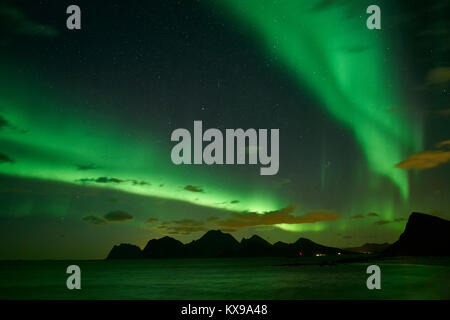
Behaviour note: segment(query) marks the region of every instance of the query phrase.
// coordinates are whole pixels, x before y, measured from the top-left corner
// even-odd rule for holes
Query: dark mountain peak
[[[239,242],[230,234],[224,233],[220,230],[211,230],[206,233],[199,239],[193,241],[187,245],[188,250],[190,255],[194,257],[213,257],[228,256],[235,255],[235,252],[237,252],[239,246]]]
[[[271,244],[262,238],[256,235],[254,235],[247,239],[243,238],[240,244],[239,253],[240,256],[271,256],[275,254],[274,248]]]
[[[252,237],[248,238],[249,239],[244,238],[241,240],[241,244],[258,244],[265,245],[269,245],[271,244],[264,239],[257,235],[253,235]]]
[[[265,241],[263,238],[255,234],[256,235],[251,236],[248,240],[257,241]]]
[[[148,249],[151,245],[157,245],[155,244],[162,245],[181,245],[183,244],[179,241],[173,238],[168,236],[164,236],[164,237],[157,239],[153,239],[149,240],[145,248],[144,247],[144,251]]]
[[[126,243],[123,243],[119,245],[114,245],[114,246],[109,253],[107,257],[107,259],[134,259],[141,258],[141,250],[138,246]]]
[[[404,231],[396,242],[386,249],[383,253],[387,255],[406,255],[421,256],[425,255],[442,256],[450,256],[450,221],[430,215],[416,212],[413,212],[409,218]]]
[[[147,258],[170,257],[182,257],[184,254],[184,247],[183,243],[175,239],[168,236],[158,239],[153,239],[148,242],[143,251],[143,256]]]
[[[287,246],[288,244],[282,241],[278,241],[274,243],[274,246]]]
[[[404,231],[401,237],[410,237],[412,236],[417,237],[420,233],[424,237],[434,237],[437,231],[443,232],[448,231],[448,228],[450,228],[450,221],[434,216],[422,213],[417,212],[413,212],[409,217]]]
[[[205,237],[219,237],[224,235],[227,234],[223,232],[219,229],[217,230],[210,230],[205,233],[202,237],[202,238]]]
[[[198,242],[202,241],[211,241],[215,242],[239,244],[239,243],[231,234],[222,232],[221,230],[211,230],[207,232],[201,237],[201,238],[197,240]]]
[[[294,244],[299,245],[310,245],[315,244],[314,242],[308,239],[304,238],[300,237],[302,238],[300,238],[295,242],[294,243]]]
[[[210,230],[206,232],[199,240],[203,238],[227,238],[231,236],[232,237],[230,234],[222,232],[221,230]]]
[[[159,239],[152,239],[154,240],[162,242],[171,243],[176,243],[174,242],[181,243],[180,241],[168,236],[165,236]]]
[[[412,212],[408,219],[408,222],[405,229],[405,232],[408,227],[413,227],[419,224],[424,223],[427,225],[434,224],[449,223],[449,221],[436,216],[431,215],[417,212]]]

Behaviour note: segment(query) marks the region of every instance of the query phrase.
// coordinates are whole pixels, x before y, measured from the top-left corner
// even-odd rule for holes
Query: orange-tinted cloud
[[[374,212],[371,212],[367,214],[369,215],[367,216],[374,217],[380,216],[378,214]]]
[[[450,159],[450,151],[437,150],[433,151],[427,151],[416,153],[412,155],[406,160],[401,162],[395,166],[396,168],[411,169],[426,169],[436,167],[449,161]]]
[[[435,112],[438,114],[444,116],[450,116],[450,109],[442,109],[444,110],[439,110]]]
[[[332,221],[337,219],[341,216],[336,212],[323,210],[310,212],[300,216],[295,216],[291,214],[297,210],[297,206],[289,206],[282,209],[261,214],[253,212],[231,213],[224,219],[217,217],[210,217],[203,221],[187,219],[168,222],[163,222],[152,228],[161,231],[166,235],[187,234],[218,228],[225,232],[232,232],[238,229],[260,226],[271,226],[279,224],[291,224],[312,223],[326,221]]]
[[[440,85],[447,84],[450,80],[450,67],[436,67],[438,68],[431,69],[427,75],[426,80],[428,85]]]
[[[307,213],[301,216],[295,216],[291,214],[297,210],[297,206],[288,206],[288,207],[275,211],[260,214],[252,212],[242,213],[236,213],[232,214],[227,218],[218,222],[217,225],[222,228],[231,230],[236,229],[266,225],[289,224],[314,223],[324,221],[332,221],[337,219],[341,216],[337,213],[332,211],[316,211]]]
[[[349,218],[354,219],[360,219],[364,218],[364,215],[360,214],[356,214],[358,215],[355,215]]]
[[[450,145],[450,140],[446,140],[437,144],[436,147],[442,150],[433,150],[420,152],[413,154],[407,159],[399,163],[395,166],[396,168],[411,169],[427,169],[435,167],[450,161],[450,150],[446,150]]]
[[[447,140],[443,141],[437,144],[436,147],[439,148],[443,148],[450,147],[450,140]]]

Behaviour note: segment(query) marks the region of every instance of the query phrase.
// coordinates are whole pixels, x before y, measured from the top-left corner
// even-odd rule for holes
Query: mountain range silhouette
[[[290,244],[282,242],[278,242],[273,245],[256,235],[238,242],[231,234],[225,233],[219,230],[210,230],[200,238],[189,243],[185,244],[173,238],[166,236],[159,239],[151,239],[142,251],[138,246],[127,244],[122,244],[114,246],[106,259],[128,259],[151,258],[208,258],[231,257],[262,257],[285,256],[313,256],[317,254],[336,255],[345,253],[347,252],[341,249],[323,246],[305,238],[301,238],[295,242]]]
[[[106,259],[141,259],[164,258],[208,258],[231,257],[310,257],[318,255],[343,255],[359,253],[380,253],[386,256],[413,255],[424,256],[450,256],[450,221],[422,213],[413,212],[410,216],[404,231],[397,242],[390,245],[386,243],[382,244],[369,244],[356,248],[342,249],[324,246],[305,238],[299,238],[296,242],[288,244],[280,241],[273,244],[256,235],[238,242],[232,235],[218,230],[211,230],[205,233],[202,237],[187,244],[167,236],[159,239],[151,239],[142,251],[137,245],[125,244],[115,245],[109,253]]]

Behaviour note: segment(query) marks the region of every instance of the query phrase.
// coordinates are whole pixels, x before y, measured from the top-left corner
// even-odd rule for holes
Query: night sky
[[[143,246],[150,239],[168,235],[187,243],[213,228],[232,233],[238,239],[257,234],[271,242],[296,240],[301,236],[325,245],[343,247],[395,241],[403,230],[410,212],[418,211],[450,219],[450,129],[449,123],[450,37],[448,1],[395,1],[293,0],[133,1],[3,1],[0,5],[0,259],[75,259],[104,258],[112,245],[124,242]],[[260,176],[259,165],[174,165],[171,161],[171,132],[179,127],[193,131],[193,120],[202,120],[204,128],[280,129],[280,167],[277,176]],[[66,7],[74,3],[81,7],[81,30],[66,29]],[[373,3],[381,7],[382,30],[368,30],[366,8]]]

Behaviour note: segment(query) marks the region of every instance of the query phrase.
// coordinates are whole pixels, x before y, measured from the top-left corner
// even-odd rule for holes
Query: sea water
[[[436,264],[423,264],[419,262],[385,261],[366,263],[339,263],[335,265],[292,265],[290,259],[270,258],[244,258],[240,259],[165,259],[143,260],[99,260],[65,261],[0,261],[0,299],[450,299],[450,260],[446,259]],[[366,270],[369,265],[376,263],[381,267],[381,290],[368,290],[366,284],[367,276]],[[81,290],[68,290],[66,286],[67,277],[66,268],[74,263],[81,268]]]

